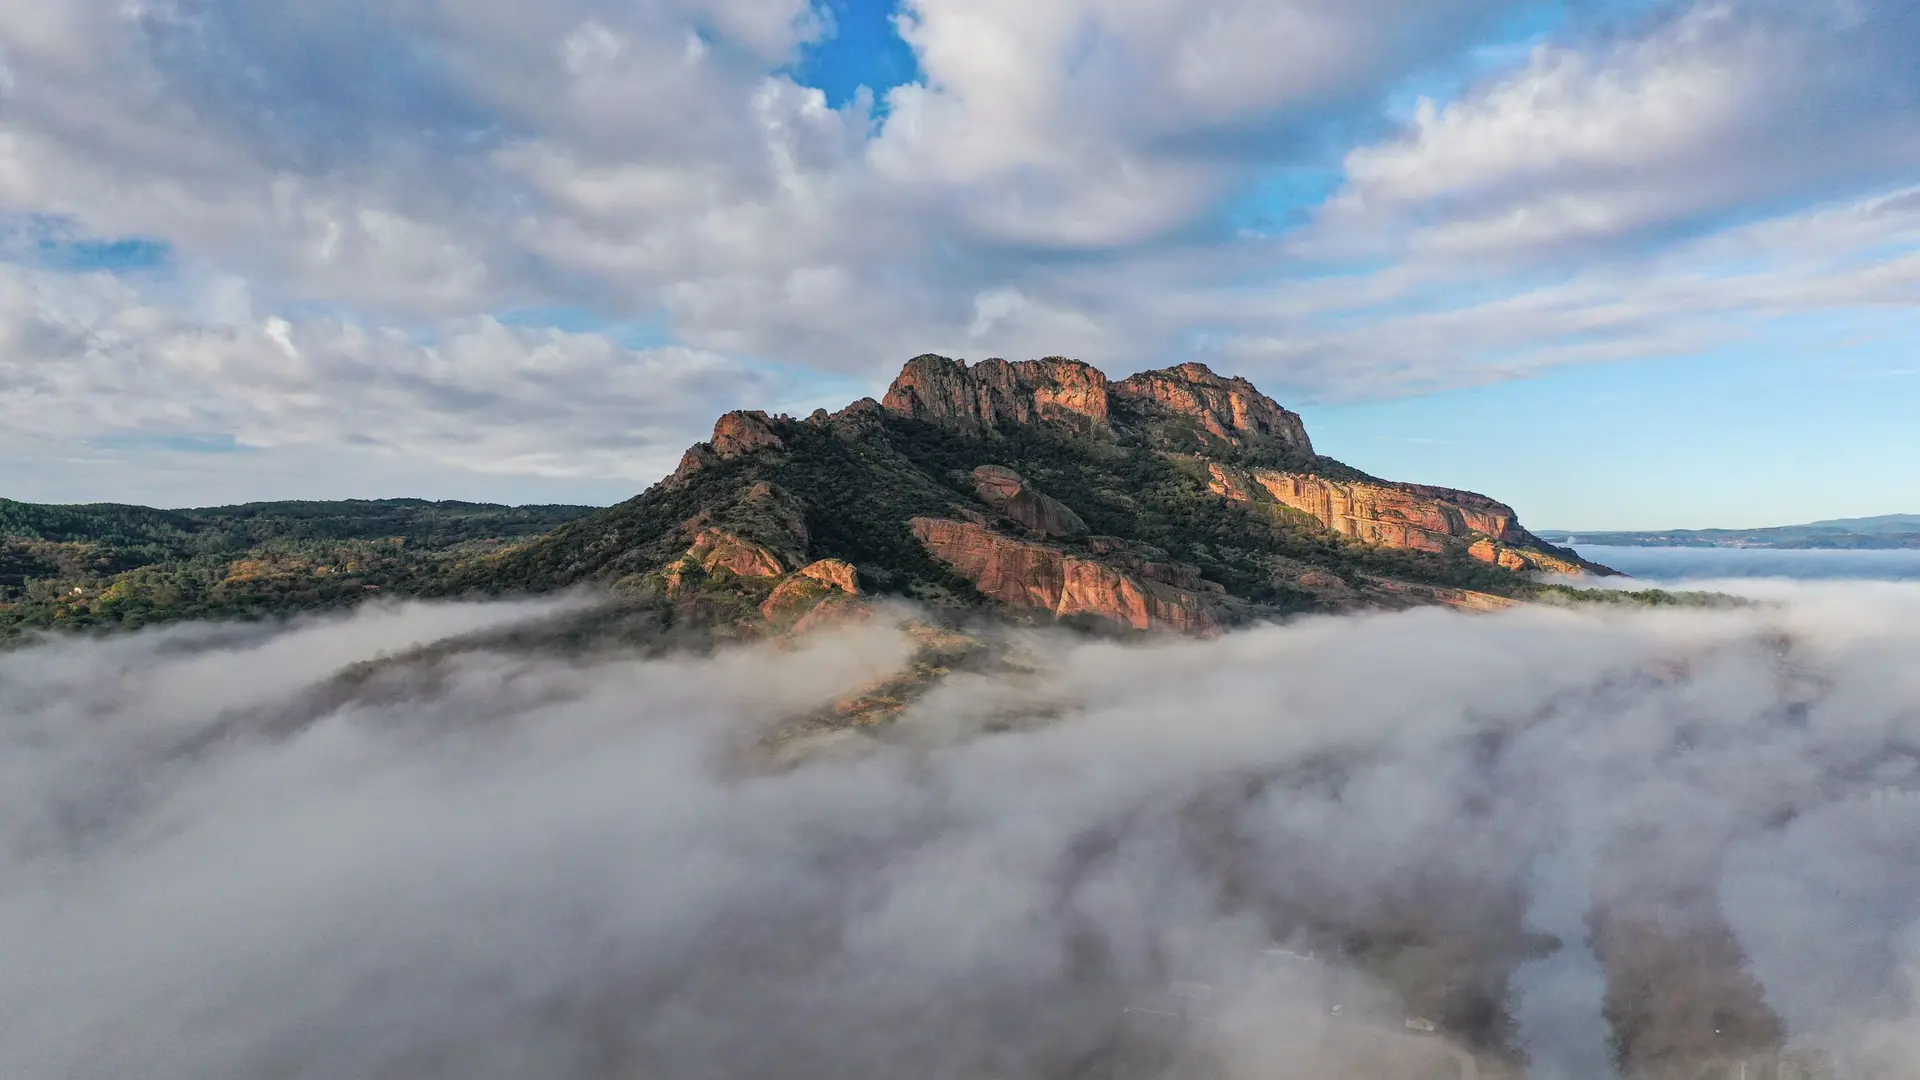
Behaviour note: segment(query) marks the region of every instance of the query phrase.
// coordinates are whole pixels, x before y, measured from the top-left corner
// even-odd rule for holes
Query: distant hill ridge
[[[110,503],[50,505],[0,499],[0,637],[35,628],[86,629],[185,619],[271,616],[353,603],[371,593],[414,590],[446,564],[528,540],[598,508],[579,506],[509,506],[414,499],[267,502],[172,511]]]
[[[1821,520],[1804,524],[1750,529],[1722,529],[1639,531],[1599,531],[1549,530],[1548,535],[1578,539],[1582,544],[1602,546],[1680,547],[1751,547],[1781,549],[1920,549],[1920,514],[1890,514],[1869,517]]]

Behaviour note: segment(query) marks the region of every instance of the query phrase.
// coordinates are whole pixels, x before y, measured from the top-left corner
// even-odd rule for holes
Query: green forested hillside
[[[121,504],[46,505],[0,499],[0,633],[10,637],[30,628],[78,628],[221,616],[246,617],[332,606],[385,589],[409,587],[444,560],[482,554],[544,533],[597,508],[574,506],[511,506],[412,499],[272,502],[169,511]]]

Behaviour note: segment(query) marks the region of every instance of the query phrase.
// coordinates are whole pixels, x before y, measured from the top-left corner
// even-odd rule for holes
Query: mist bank
[[[920,647],[910,609],[805,637],[664,658],[521,645],[565,604],[399,605],[272,625],[187,625],[105,639],[64,639],[0,656],[0,1076],[57,1077],[1108,1077],[1125,1034],[1124,1012],[1187,980],[1218,986],[1259,1018],[1227,1047],[1245,1075],[1287,1076],[1314,1052],[1351,1072],[1397,1044],[1385,1035],[1326,1036],[1320,993],[1240,977],[1261,950],[1284,944],[1365,989],[1384,1028],[1417,1015],[1488,1075],[1604,1075],[1619,1064],[1631,1075],[1810,1046],[1891,1076],[1920,1069],[1911,987],[1920,919],[1920,585],[1774,586],[1769,604],[1728,610],[1518,610],[1482,617],[1438,610],[1307,620],[1203,641],[1114,642],[1008,629],[983,663],[954,670],[886,725],[812,728],[803,744],[768,741],[911,665]],[[1552,954],[1594,957],[1587,993],[1526,975]]]
[[[1687,582],[1691,588],[1705,582],[1775,578],[1799,580],[1920,581],[1920,550],[1842,550],[1700,547],[1614,547],[1582,542],[1578,548],[1585,558],[1602,560],[1635,580],[1606,579],[1579,582],[1586,587],[1643,587],[1635,583]]]

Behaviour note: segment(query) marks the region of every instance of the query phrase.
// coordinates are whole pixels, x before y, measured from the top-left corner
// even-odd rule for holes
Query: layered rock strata
[[[1235,501],[1275,503],[1310,515],[1331,531],[1365,543],[1441,554],[1454,545],[1464,544],[1471,557],[1515,571],[1541,570],[1573,574],[1586,572],[1578,563],[1538,549],[1539,541],[1519,526],[1513,509],[1484,496],[1443,488],[1348,481],[1267,469],[1244,469],[1210,462],[1210,490]]]
[[[1221,627],[1211,599],[1202,593],[1148,577],[1139,570],[1128,571],[1043,544],[1013,539],[971,521],[918,517],[911,520],[913,533],[932,555],[975,586],[984,595],[1016,608],[1039,610],[1061,617],[1091,614],[1137,630],[1166,630],[1199,635],[1216,635]]]
[[[998,424],[1060,423],[1083,430],[1104,429],[1110,420],[1109,395],[1111,384],[1105,375],[1086,363],[1056,357],[1020,362],[990,359],[971,365],[944,357],[926,355],[910,360],[882,400],[882,407],[898,415],[953,426],[994,426]]]
[[[1115,396],[1151,403],[1177,417],[1188,418],[1215,440],[1237,446],[1264,440],[1308,455],[1314,451],[1301,417],[1275,403],[1244,378],[1223,378],[1202,364],[1188,363],[1172,368],[1138,373],[1113,386]]]
[[[790,620],[805,617],[830,600],[837,603],[860,595],[856,568],[844,560],[829,558],[811,563],[783,579],[761,605],[762,614],[771,621]]]
[[[786,573],[786,567],[771,550],[723,530],[709,528],[699,533],[686,556],[710,575],[723,570],[740,577],[777,577]]]
[[[743,579],[775,579],[787,574],[787,565],[771,550],[723,529],[701,528],[687,551],[662,569],[661,578],[668,598],[683,599],[696,592],[698,580],[721,574]]]
[[[1198,363],[1140,373],[1115,383],[1089,364],[1057,357],[1020,362],[991,359],[972,364],[927,354],[910,361],[882,399],[883,407],[898,415],[950,426],[990,428],[999,424],[1051,423],[1080,431],[1109,431],[1116,399],[1155,417],[1186,420],[1207,439],[1235,446],[1264,442],[1310,454],[1313,449],[1300,417],[1278,405],[1243,378],[1224,378]]]

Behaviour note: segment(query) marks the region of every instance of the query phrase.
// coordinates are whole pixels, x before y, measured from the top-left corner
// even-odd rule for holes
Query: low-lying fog
[[[1696,582],[1714,579],[1749,579],[1756,578],[1889,580],[1920,580],[1920,549],[1805,549],[1605,546],[1581,544],[1576,549],[1584,557],[1649,582]]]
[[[101,641],[60,641],[0,656],[0,1078],[94,1078],[1107,1077],[1124,1007],[1159,1001],[1176,980],[1233,986],[1238,967],[1276,943],[1348,966],[1478,1056],[1489,1075],[1610,1076],[1616,1051],[1634,1066],[1823,1045],[1868,1075],[1913,1076],[1920,1064],[1912,1001],[1920,896],[1920,585],[1779,586],[1774,605],[1741,610],[1590,613],[1546,608],[1479,617],[1439,611],[1312,620],[1200,642],[1118,644],[1035,632],[1003,645],[1003,663],[953,675],[883,731],[775,756],[763,736],[900,667],[916,644],[887,618],[805,641],[665,660],[521,650],[482,633],[550,617],[556,604],[382,607],[279,627],[187,626]],[[1288,1075],[1296,1034],[1277,1026],[1245,1044],[1261,1076]],[[479,643],[410,657],[410,647],[466,636]],[[1318,1009],[1305,1000],[1269,1004],[1276,1018]]]

